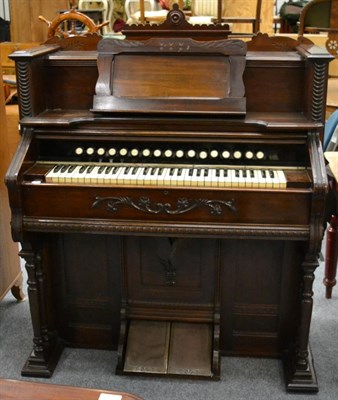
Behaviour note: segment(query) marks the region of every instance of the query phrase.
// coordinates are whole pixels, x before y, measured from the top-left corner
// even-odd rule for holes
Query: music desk
[[[87,400],[143,400],[139,397],[128,393],[103,390],[82,388],[67,386],[21,381],[15,380],[0,379],[0,396],[1,400],[11,400],[15,399],[26,400]]]
[[[325,155],[326,160],[329,162],[329,166],[332,173],[332,187],[331,189],[335,197],[336,201],[335,210],[331,217],[327,231],[325,263],[325,276],[323,282],[326,287],[326,298],[330,299],[332,296],[332,288],[335,286],[336,282],[337,263],[338,257],[338,182],[338,152],[326,152]]]

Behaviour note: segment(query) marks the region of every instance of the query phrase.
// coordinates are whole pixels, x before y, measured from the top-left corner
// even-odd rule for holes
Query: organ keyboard
[[[101,40],[97,51],[63,50],[56,43],[12,56],[17,66],[22,139],[6,177],[13,217],[13,239],[20,241],[29,277],[29,292],[34,334],[34,348],[22,371],[24,376],[51,376],[64,345],[112,349],[118,352],[117,373],[186,376],[220,379],[220,355],[269,356],[284,359],[287,390],[318,391],[308,339],[312,305],[311,287],[322,235],[322,217],[327,183],[320,140],[323,130],[328,54],[307,42],[259,35],[247,43],[237,40],[198,42],[186,38],[174,39],[155,38],[144,42]]]
[[[184,165],[174,167],[169,164],[165,165],[146,165],[126,164],[115,165],[103,164],[99,165],[95,164],[82,165],[61,163],[54,166],[45,174],[45,182],[50,183],[64,183],[73,184],[82,183],[86,184],[123,185],[175,186],[192,187],[215,187],[224,188],[228,187],[259,188],[267,188],[282,189],[287,187],[287,181],[283,170],[244,168],[238,168],[234,169],[224,166],[220,168],[216,168],[212,166],[192,166],[188,167]],[[35,180],[34,183],[40,183],[43,181]]]

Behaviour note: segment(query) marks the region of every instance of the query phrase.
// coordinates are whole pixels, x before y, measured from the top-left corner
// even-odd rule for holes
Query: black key
[[[63,173],[64,173],[68,170],[69,166],[70,165],[63,165],[60,172]]]
[[[70,173],[74,171],[76,167],[76,165],[71,165],[70,167],[69,165],[68,173]]]
[[[112,166],[107,166],[105,169],[105,174],[109,174],[111,172],[112,168]]]
[[[98,174],[102,174],[104,172],[105,168],[104,166],[100,166],[98,170]]]
[[[79,168],[79,173],[84,173],[87,167],[88,166],[82,165],[84,166],[81,166],[80,170]]]

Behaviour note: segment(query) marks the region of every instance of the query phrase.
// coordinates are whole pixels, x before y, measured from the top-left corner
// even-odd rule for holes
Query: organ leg
[[[22,370],[22,376],[50,377],[54,370],[63,349],[63,345],[54,332],[48,326],[47,306],[45,287],[45,280],[40,253],[33,250],[30,245],[23,243],[20,256],[24,258],[26,262],[25,266],[28,274],[28,293],[33,330],[34,335],[33,342],[33,349]]]
[[[311,350],[309,346],[309,335],[313,303],[313,293],[312,289],[314,278],[314,272],[319,264],[316,256],[308,255],[302,265],[302,286],[300,310],[300,322],[294,350],[288,355],[285,361],[286,384],[289,391],[301,391],[316,392],[318,391],[318,387],[316,375],[314,368]]]

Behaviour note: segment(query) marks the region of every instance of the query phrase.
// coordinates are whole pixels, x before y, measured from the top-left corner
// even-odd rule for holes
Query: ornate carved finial
[[[173,25],[179,25],[185,22],[185,16],[183,11],[181,10],[180,9],[178,4],[176,3],[174,3],[172,8],[167,15],[167,21]]]

